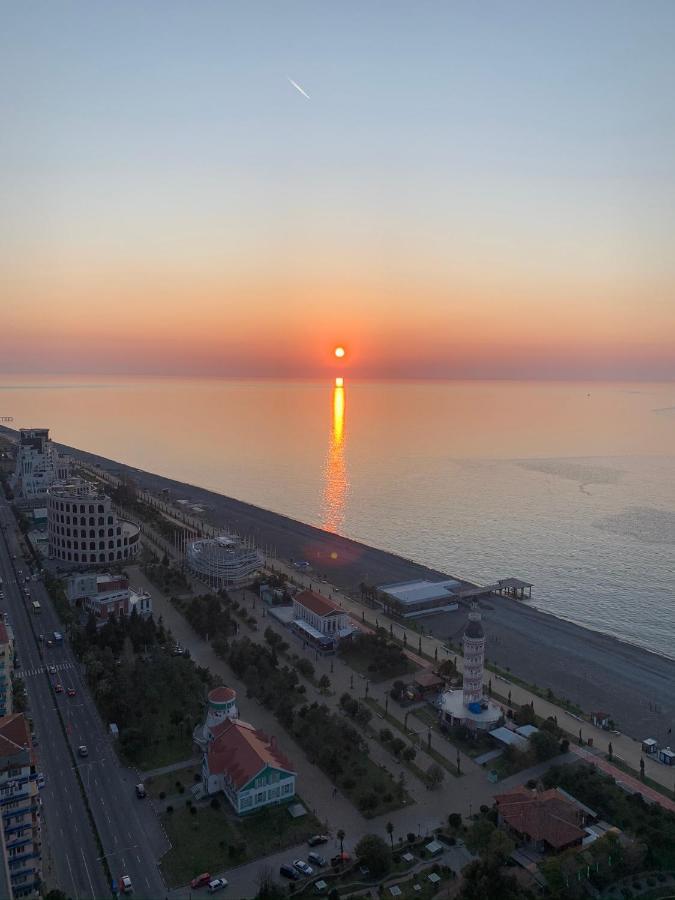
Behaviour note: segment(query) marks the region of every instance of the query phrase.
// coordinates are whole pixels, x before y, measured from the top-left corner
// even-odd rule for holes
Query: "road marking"
[[[73,892],[75,896],[75,900],[77,900],[77,892],[76,885],[72,868],[68,854],[66,852],[66,858],[72,881],[73,885]]]
[[[96,896],[91,878],[83,849],[81,849],[82,856],[85,867],[90,885],[92,894],[92,898]]]

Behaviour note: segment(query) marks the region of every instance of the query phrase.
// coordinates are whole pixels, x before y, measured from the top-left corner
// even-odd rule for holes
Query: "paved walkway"
[[[633,776],[613,765],[603,757],[598,756],[579,746],[571,746],[570,750],[585,761],[595,766],[613,777],[616,781],[626,785],[635,793],[639,793],[670,811],[675,813],[675,802],[660,793]],[[675,779],[675,772],[672,777]]]
[[[196,756],[196,757],[152,770],[141,771],[141,774],[144,781],[148,779],[197,765],[201,764],[201,757]]]

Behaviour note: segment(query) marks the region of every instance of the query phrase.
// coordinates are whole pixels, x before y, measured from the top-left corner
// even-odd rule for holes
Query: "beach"
[[[585,712],[604,711],[615,721],[617,729],[639,740],[651,735],[664,744],[670,741],[669,729],[675,717],[675,661],[543,612],[528,603],[495,596],[481,605],[488,639],[487,659],[521,678],[580,706]],[[131,476],[139,487],[158,494],[167,490],[169,498],[181,498],[204,508],[203,518],[213,525],[252,538],[261,549],[282,560],[307,560],[319,577],[358,597],[361,583],[375,584],[422,578],[461,577],[434,570],[407,559],[221,494],[130,467],[125,464],[61,444],[62,449],[77,459],[118,476]],[[461,606],[458,611],[424,618],[419,622],[436,636],[457,643],[465,623],[467,610]]]

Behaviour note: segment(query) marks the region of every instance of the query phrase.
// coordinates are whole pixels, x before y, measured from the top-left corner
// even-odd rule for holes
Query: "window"
[[[256,803],[259,804],[264,802],[266,798],[266,792],[264,791],[259,791],[256,796]]]
[[[291,783],[287,783],[283,785],[282,790],[282,794],[286,794],[290,793],[291,789]]]

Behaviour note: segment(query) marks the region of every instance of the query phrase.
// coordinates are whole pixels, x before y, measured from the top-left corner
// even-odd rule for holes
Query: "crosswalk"
[[[33,669],[25,670],[21,673],[24,678],[43,674],[51,667],[45,666],[41,666]],[[55,665],[54,668],[57,671],[62,671],[74,668],[74,664],[71,662],[64,662]]]

